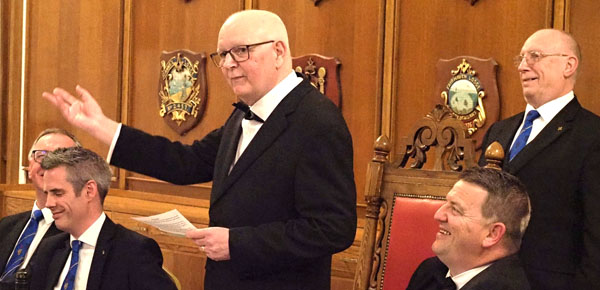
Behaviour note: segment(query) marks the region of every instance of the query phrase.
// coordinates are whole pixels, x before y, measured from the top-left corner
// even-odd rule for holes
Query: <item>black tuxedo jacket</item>
[[[161,290],[176,290],[175,286],[162,267],[162,256],[159,246],[154,240],[115,224],[107,217],[103,225],[98,238],[88,278],[87,290],[148,290],[152,289]],[[62,233],[44,241],[38,249],[38,253],[29,263],[28,268],[31,274],[30,289],[41,290],[52,290],[59,281],[60,275],[71,251],[70,243],[70,234]]]
[[[286,96],[271,114],[228,174],[237,148],[241,128],[242,112],[236,109],[223,126],[190,145],[185,145],[123,126],[111,159],[111,164],[176,184],[191,184],[213,180],[210,202],[210,225],[229,228],[230,261],[218,262],[208,259],[206,267],[205,289],[210,290],[326,289],[330,288],[331,255],[352,245],[356,227],[356,194],[353,173],[353,157],[351,137],[339,109],[307,82],[303,81]]]
[[[525,273],[517,256],[513,255],[495,261],[492,265],[471,279],[461,290],[526,290],[530,289]],[[443,289],[445,279],[448,269],[437,257],[431,257],[422,262],[413,274],[406,290],[438,290]]]
[[[520,255],[533,289],[600,289],[600,117],[582,108],[575,98],[553,118],[551,122],[511,161],[505,159],[503,169],[519,178],[526,186],[531,199],[532,216],[521,246]],[[494,141],[499,141],[508,155],[511,143],[525,114],[521,113],[499,122],[490,127],[484,138],[482,149]],[[485,163],[482,155],[480,166]]]
[[[22,231],[31,217],[31,211],[32,210],[5,217],[0,220],[0,273],[3,273],[7,263],[18,240]],[[53,222],[42,239],[43,240],[62,232],[55,227]]]

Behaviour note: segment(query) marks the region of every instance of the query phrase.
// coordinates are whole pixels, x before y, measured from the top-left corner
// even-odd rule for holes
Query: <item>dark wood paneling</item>
[[[583,56],[580,65],[580,69],[575,90],[577,96],[582,105],[596,114],[600,114],[600,98],[598,98],[600,78],[600,45],[600,17],[597,16],[600,9],[600,1],[594,0],[574,0],[569,1],[570,5],[569,25],[570,31],[581,46]]]
[[[423,1],[397,0],[399,24],[396,33],[398,40],[398,52],[397,73],[394,77],[396,89],[396,139],[406,135],[415,120],[419,119],[432,109],[429,100],[440,98],[440,92],[433,91],[434,86],[437,60],[441,58],[449,59],[461,55],[468,55],[484,58],[493,57],[498,64],[498,81],[501,111],[500,120],[524,110],[525,104],[522,94],[517,71],[511,59],[518,54],[523,43],[530,34],[547,25],[547,10],[548,4],[546,0],[528,1],[498,1],[480,0],[472,7],[469,1],[459,0],[431,0]]]

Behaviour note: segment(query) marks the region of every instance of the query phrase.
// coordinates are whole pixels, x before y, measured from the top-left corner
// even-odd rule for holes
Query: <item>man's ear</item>
[[[565,78],[569,78],[573,76],[575,74],[578,67],[578,60],[577,58],[573,56],[569,56],[564,70],[563,73],[563,74]]]
[[[488,232],[482,243],[483,248],[487,248],[493,246],[499,243],[504,235],[506,231],[506,227],[503,223],[497,222],[488,226]]]
[[[82,193],[86,199],[91,200],[96,196],[98,195],[98,190],[97,183],[93,180],[89,180],[84,186],[82,190]]]
[[[284,58],[285,54],[288,49],[285,45],[283,41],[276,41],[275,44],[275,50],[274,50],[276,54],[276,60],[275,65],[276,63],[276,68],[280,68],[283,64],[284,62]]]

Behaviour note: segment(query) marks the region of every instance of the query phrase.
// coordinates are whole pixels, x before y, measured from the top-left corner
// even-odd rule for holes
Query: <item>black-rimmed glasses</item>
[[[46,150],[32,150],[31,152],[31,156],[34,161],[38,163],[41,163],[44,157],[47,155],[48,151]]]
[[[524,58],[525,60],[528,65],[532,65],[536,63],[545,57],[553,56],[568,57],[569,55],[561,53],[545,53],[537,51],[530,51],[523,54],[515,56],[513,59],[515,66],[518,67],[522,62]]]
[[[250,48],[256,46],[265,44],[275,42],[273,39],[268,41],[262,42],[252,44],[236,46],[228,50],[220,52],[215,52],[209,55],[213,62],[217,67],[221,67],[224,64],[227,54],[230,54],[234,61],[238,62],[242,62],[248,60],[250,56]]]

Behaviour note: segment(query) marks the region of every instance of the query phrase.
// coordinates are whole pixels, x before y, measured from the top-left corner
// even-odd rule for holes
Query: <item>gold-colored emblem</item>
[[[312,85],[339,107],[341,106],[341,90],[340,75],[339,77],[341,63],[338,58],[324,56],[317,54],[309,54],[293,58],[293,66],[295,71],[303,76],[310,81]]]
[[[203,113],[206,101],[207,94],[205,66],[206,60],[204,53],[195,53],[185,50],[179,50],[172,52],[163,52],[161,58],[161,69],[159,81],[159,93],[160,109],[159,114],[172,129],[183,135],[197,125]]]
[[[462,121],[467,127],[467,132],[471,135],[485,124],[486,120],[486,114],[482,100],[486,95],[477,76],[477,73],[465,59],[462,59],[462,63],[458,65],[456,70],[451,70],[452,77],[447,84],[445,89],[441,94],[444,103],[450,110],[454,117]]]

